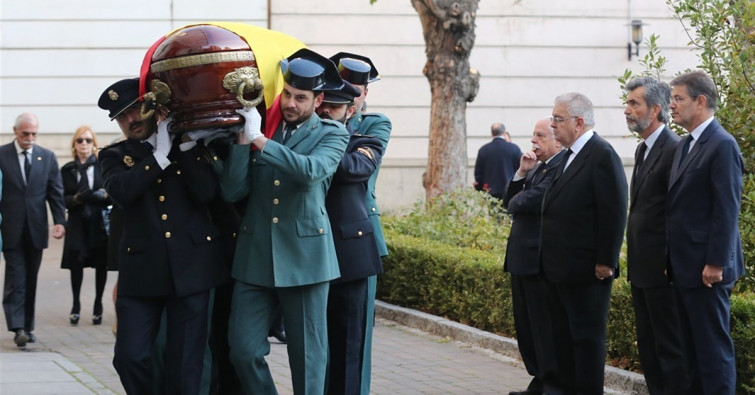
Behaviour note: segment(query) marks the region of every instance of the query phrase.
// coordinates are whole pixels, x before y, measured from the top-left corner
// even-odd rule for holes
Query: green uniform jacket
[[[232,272],[233,278],[250,284],[267,287],[286,287],[313,284],[331,280],[340,276],[331,230],[325,206],[325,198],[333,175],[347,146],[349,135],[341,123],[321,119],[314,113],[292,136],[285,145],[269,139],[263,151],[250,151],[250,145],[236,145],[232,148],[221,178],[221,192],[227,201],[237,201],[249,195],[246,213],[241,223]]]
[[[378,113],[367,113],[358,115],[349,120],[349,126],[355,133],[369,136],[373,136],[379,139],[382,144],[384,153],[387,148],[392,128],[391,122],[385,115]],[[379,166],[368,181],[368,186],[366,202],[369,218],[373,225],[375,238],[379,253],[381,257],[387,256],[388,252],[380,221],[380,212],[375,191],[375,186],[379,171]]]

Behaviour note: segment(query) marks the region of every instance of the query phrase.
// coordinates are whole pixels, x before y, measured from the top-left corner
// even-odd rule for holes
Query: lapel
[[[292,149],[300,142],[310,135],[312,130],[318,126],[320,122],[320,119],[317,115],[313,113],[311,117],[301,125],[285,144],[288,147]]]
[[[272,137],[273,142],[274,141],[282,144],[282,136],[284,121],[281,121],[276,128]]]
[[[641,188],[650,171],[661,156],[664,147],[667,142],[669,134],[673,132],[667,127],[664,128],[648,154],[647,157],[639,170],[635,167],[630,185],[631,199],[632,204],[636,199],[636,195]],[[639,144],[636,154],[635,163],[637,162],[639,151]]]
[[[9,169],[12,169],[10,174],[3,174],[3,178],[13,179],[22,189],[25,188],[25,183],[19,161],[18,154],[15,149],[15,145],[12,141],[11,143],[4,146],[3,147],[5,150],[4,160],[10,160]]]
[[[694,144],[682,163],[679,161],[684,144],[680,143],[676,150],[672,167],[669,185],[669,191],[675,183],[679,179],[681,175],[700,153],[705,150],[705,145],[710,138],[720,126],[720,125],[715,117],[712,122],[705,129],[701,134],[699,139]]]
[[[549,188],[547,194],[549,200],[560,192],[569,181],[578,174],[591,154],[596,141],[599,137],[596,131],[593,135],[587,142],[560,176],[557,175],[554,179]]]
[[[565,151],[563,150],[554,155],[552,159],[546,164],[541,162],[535,169],[525,182],[525,190],[535,185],[538,185],[545,177],[549,173],[557,170]]]

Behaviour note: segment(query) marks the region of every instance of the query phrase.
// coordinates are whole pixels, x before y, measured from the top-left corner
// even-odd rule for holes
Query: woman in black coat
[[[87,126],[81,126],[75,131],[72,142],[73,161],[67,163],[61,168],[66,206],[68,210],[68,219],[61,268],[70,269],[73,298],[73,304],[69,318],[72,325],[77,325],[80,317],[80,291],[83,279],[83,269],[88,266],[96,269],[95,279],[96,295],[94,303],[92,323],[96,326],[102,323],[102,298],[107,277],[107,235],[105,223],[106,211],[111,202],[102,185],[101,168],[96,155],[97,145],[95,133]]]

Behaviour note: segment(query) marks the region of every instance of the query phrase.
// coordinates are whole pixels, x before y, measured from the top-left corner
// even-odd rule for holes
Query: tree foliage
[[[715,115],[729,132],[737,138],[745,159],[748,173],[752,173],[755,168],[755,108],[755,34],[755,3],[751,0],[666,0],[690,37],[689,46],[699,50],[700,67],[712,77],[718,87],[721,104]]]

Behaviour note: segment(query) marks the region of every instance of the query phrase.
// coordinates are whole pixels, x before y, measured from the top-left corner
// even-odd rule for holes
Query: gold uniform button
[[[207,241],[211,241],[212,240],[211,236],[207,236],[206,239]]]
[[[177,170],[176,173],[178,175],[182,174],[181,173],[181,170]]]
[[[171,233],[170,232],[166,232],[165,235],[166,238],[170,238],[171,237]]]
[[[274,186],[278,186],[280,185],[280,181],[276,179],[275,181],[274,179]]]
[[[149,165],[145,165],[145,171],[149,171],[150,168]]]
[[[159,184],[163,181],[161,180],[163,179],[159,178],[155,181]]]
[[[200,161],[201,159],[198,155],[196,158],[197,161]]]
[[[363,233],[362,231],[358,231],[357,235],[360,237],[364,234]]]
[[[273,217],[272,222],[276,224],[280,221],[279,220],[277,217]]]
[[[237,236],[237,235],[234,231],[232,234],[232,238],[236,238]]]
[[[128,246],[126,250],[128,251],[126,252],[128,252],[132,251],[131,250],[130,246],[129,248]]]
[[[167,214],[162,214],[161,217],[161,219],[165,221],[166,219],[167,221],[168,216],[167,218]]]
[[[165,200],[165,196],[161,195],[162,196],[158,196],[160,197],[158,198],[160,202],[164,202]]]
[[[253,158],[252,161],[254,163],[256,163],[256,158]]]
[[[216,161],[218,160],[218,157],[217,156],[213,156],[213,160]]]
[[[324,233],[324,229],[320,228],[319,227],[318,232],[319,234],[323,234]]]
[[[278,198],[274,198],[273,200],[273,204],[275,205],[279,204],[279,200]]]
[[[373,206],[371,209],[372,212],[375,212],[376,210],[375,206],[374,208]]]

